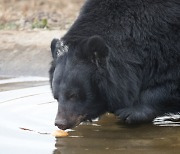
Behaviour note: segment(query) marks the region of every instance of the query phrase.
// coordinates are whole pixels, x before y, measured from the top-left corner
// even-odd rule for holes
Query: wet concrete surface
[[[24,77],[12,78],[4,77],[0,77],[0,91],[2,91],[15,90],[24,88],[28,87],[32,87],[36,86],[35,87],[43,85],[47,85],[49,82],[48,83],[48,78],[42,77]]]
[[[121,153],[126,154],[169,154],[180,154],[180,125],[179,123],[180,115],[174,115],[157,118],[154,123],[135,126],[127,126],[122,123],[115,117],[113,115],[107,114],[92,123],[84,123],[80,125],[72,130],[68,130],[69,136],[61,138],[56,138],[51,135],[52,132],[57,129],[54,125],[54,120],[57,108],[57,102],[53,99],[47,78],[26,77],[18,78],[8,78],[2,77],[0,80],[0,154],[10,154],[14,153],[21,154],[117,154]]]

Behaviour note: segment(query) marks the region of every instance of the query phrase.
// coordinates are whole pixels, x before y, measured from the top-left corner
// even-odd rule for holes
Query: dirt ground
[[[49,70],[51,60],[50,47],[51,40],[56,37],[56,38],[60,38],[68,29],[72,24],[78,15],[80,8],[83,4],[84,0],[45,0],[30,0],[32,1],[24,0],[0,0],[0,76],[48,76],[48,68]]]
[[[25,29],[38,28],[42,23],[41,28],[58,29],[66,29],[70,26],[77,16],[80,8],[85,0],[0,0],[0,29],[21,29],[19,30]]]

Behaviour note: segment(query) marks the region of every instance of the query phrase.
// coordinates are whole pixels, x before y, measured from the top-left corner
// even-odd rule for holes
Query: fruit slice
[[[62,130],[57,130],[53,132],[52,135],[56,137],[64,137],[68,136],[68,133]]]

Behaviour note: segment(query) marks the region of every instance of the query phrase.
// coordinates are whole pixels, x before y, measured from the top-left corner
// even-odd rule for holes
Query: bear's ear
[[[97,35],[90,37],[87,41],[86,48],[87,46],[88,51],[87,51],[89,56],[90,56],[92,62],[96,63],[96,65],[99,65],[102,61],[104,59],[108,56],[108,50],[109,50],[105,42],[102,37],[101,37]]]
[[[59,41],[61,40],[57,39],[53,39],[51,42],[51,52],[53,59],[56,59],[58,55],[58,50],[60,49],[58,49],[60,45],[60,42]],[[59,52],[60,52],[60,51],[59,50]]]

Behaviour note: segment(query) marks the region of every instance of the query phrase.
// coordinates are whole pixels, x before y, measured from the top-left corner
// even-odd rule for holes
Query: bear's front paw
[[[116,113],[116,114],[120,119],[126,123],[130,124],[135,123],[135,119],[133,118],[133,114],[134,110],[132,113],[132,109],[126,108],[124,109],[118,110]]]
[[[147,113],[148,112],[144,112],[144,110],[140,110],[136,108],[137,109],[133,108],[123,108],[125,109],[121,109],[116,112],[116,115],[126,123],[129,124],[135,124],[144,122],[148,122],[153,120],[152,115]]]

